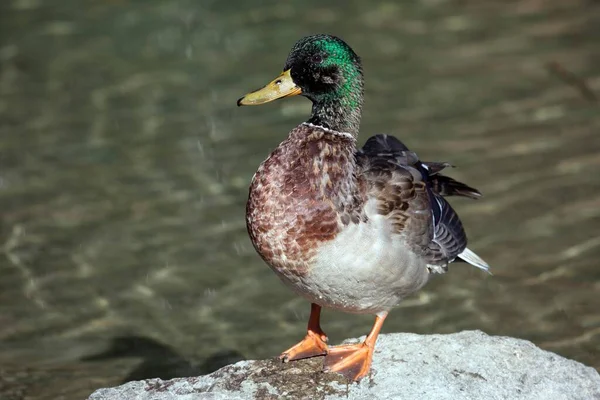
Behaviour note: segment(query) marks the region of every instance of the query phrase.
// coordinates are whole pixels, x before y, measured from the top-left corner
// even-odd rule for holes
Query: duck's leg
[[[311,312],[308,324],[307,333],[306,337],[300,342],[294,346],[282,353],[279,358],[285,362],[300,359],[323,355],[327,354],[328,348],[327,343],[327,337],[320,327],[320,318],[321,306],[313,303],[311,305]]]
[[[345,345],[330,347],[324,361],[324,371],[329,372],[335,372],[341,374],[351,381],[358,381],[368,374],[371,365],[374,347],[379,333],[384,321],[387,316],[387,312],[377,314],[373,328],[363,343]]]

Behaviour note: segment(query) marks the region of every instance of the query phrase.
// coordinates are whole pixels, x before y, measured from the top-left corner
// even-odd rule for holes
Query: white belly
[[[417,291],[427,283],[429,276],[426,263],[404,245],[400,237],[392,233],[385,217],[378,215],[371,215],[367,223],[350,224],[333,240],[320,248],[307,275],[301,279],[291,282],[281,277],[297,292],[310,301],[326,307],[354,313],[375,313],[388,310],[395,306],[405,297]]]

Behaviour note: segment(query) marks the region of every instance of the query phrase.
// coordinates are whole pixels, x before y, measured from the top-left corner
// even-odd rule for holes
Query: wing
[[[443,197],[445,195],[455,195],[476,198],[482,196],[477,190],[438,173],[451,164],[432,162],[421,162],[416,154],[408,149],[404,144],[394,137],[386,135],[377,135],[368,139],[364,146],[357,154],[357,161],[363,175],[369,184],[369,196],[376,198],[378,213],[385,215],[391,220],[394,231],[402,236],[411,250],[422,256],[434,272],[445,272],[447,265],[461,255],[465,255],[465,260],[482,269],[487,269],[487,264],[466,248],[467,240],[461,221],[455,211]]]
[[[423,172],[417,155],[395,138],[387,135],[376,135],[367,140],[364,146],[357,154],[357,160],[362,175],[368,184],[369,197],[376,199],[378,213],[387,217],[391,223],[394,232],[402,237],[408,247],[416,253],[426,258],[428,263],[436,261],[441,264],[447,264],[442,260],[434,260],[435,256],[430,248],[434,235],[434,211],[432,207],[431,191],[428,187],[426,178],[427,174]]]

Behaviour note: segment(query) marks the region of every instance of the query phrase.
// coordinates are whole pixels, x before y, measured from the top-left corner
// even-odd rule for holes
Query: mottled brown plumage
[[[247,226],[253,244],[263,259],[280,273],[288,276],[292,274],[304,275],[310,267],[310,261],[320,243],[333,239],[346,224],[359,222],[365,217],[361,210],[365,194],[364,185],[357,184],[355,174],[355,146],[353,137],[332,134],[307,124],[302,124],[291,131],[287,139],[261,164],[252,181],[247,206]]]
[[[359,151],[356,146],[362,101],[362,70],[358,56],[341,39],[326,35],[317,35],[302,39],[293,48],[282,74],[267,86],[240,99],[238,105],[260,104],[300,93],[314,101],[310,120],[296,127],[259,167],[251,182],[246,216],[248,230],[253,245],[264,260],[289,287],[312,303],[311,315],[305,339],[282,354],[285,361],[325,354],[324,370],[342,373],[352,380],[359,380],[368,373],[376,339],[388,311],[406,297],[424,286],[432,273],[444,273],[452,260],[461,259],[487,271],[487,264],[467,248],[467,239],[460,219],[443,196],[480,197],[477,190],[441,174],[449,163],[421,162],[416,154],[391,135],[372,136]],[[321,306],[351,313],[370,313],[378,315],[372,331],[362,344],[331,347],[326,344],[327,339],[319,324]]]

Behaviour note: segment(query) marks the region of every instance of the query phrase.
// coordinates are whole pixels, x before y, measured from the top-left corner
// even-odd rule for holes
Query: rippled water
[[[259,163],[309,111],[308,100],[296,98],[261,107],[236,109],[236,98],[278,75],[291,45],[302,35],[324,31],[344,37],[364,59],[367,93],[361,140],[376,132],[396,133],[424,159],[447,160],[459,166],[452,175],[480,189],[486,195],[481,201],[453,200],[470,236],[470,246],[495,268],[491,278],[460,263],[406,302],[387,319],[384,331],[440,333],[470,329],[525,338],[561,354],[600,368],[600,315],[598,311],[600,240],[600,116],[597,98],[600,94],[600,5],[593,1],[514,1],[424,0],[401,6],[393,2],[259,1],[255,2],[104,0],[77,1],[5,0],[0,5],[0,243],[0,399],[82,399],[95,388],[134,379],[203,373],[239,358],[272,357],[302,337],[309,311],[308,304],[288,291],[254,252],[245,231],[244,211],[248,182]],[[372,318],[325,311],[323,325],[333,342],[368,333]]]

